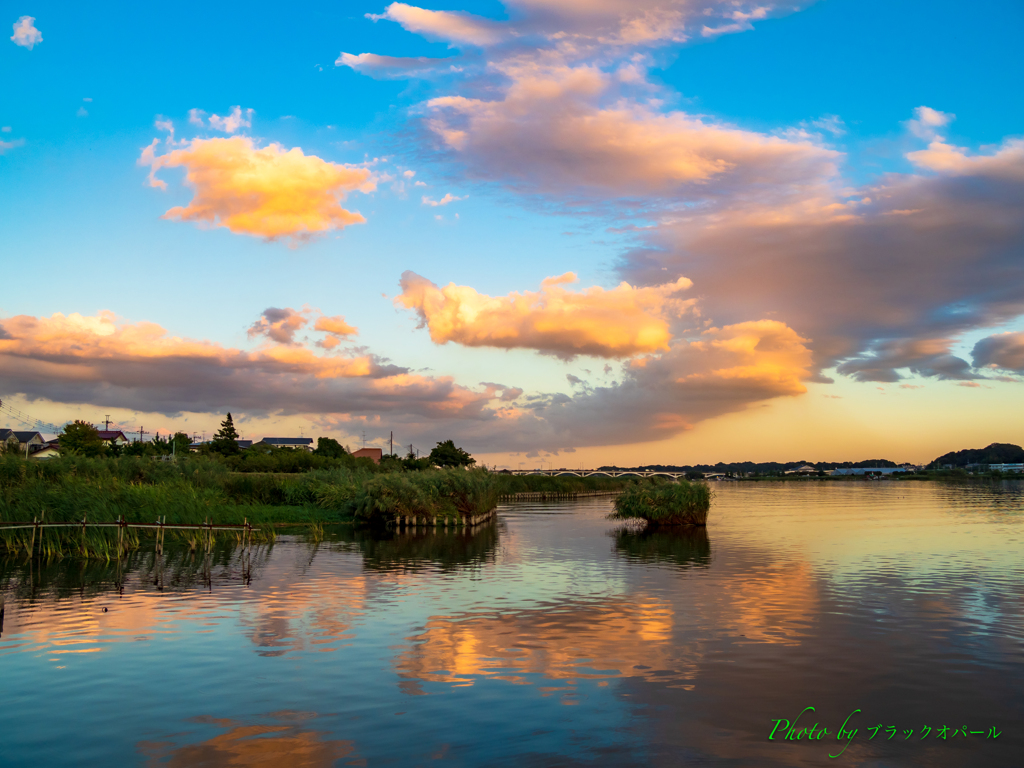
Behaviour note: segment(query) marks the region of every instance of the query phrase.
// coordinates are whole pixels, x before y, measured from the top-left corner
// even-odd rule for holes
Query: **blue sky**
[[[728,452],[730,436],[779,409],[806,414],[783,448],[856,453],[870,444],[817,435],[820,406],[800,405],[842,388],[849,429],[872,417],[878,390],[918,399],[906,409],[908,430],[948,403],[987,414],[980,397],[1015,397],[1022,296],[1019,230],[1004,222],[1020,211],[1016,145],[1024,127],[1015,44],[1024,25],[1020,3],[953,4],[820,1],[794,11],[717,3],[707,16],[670,0],[648,0],[596,20],[584,3],[523,0],[421,7],[350,2],[310,6],[298,18],[267,5],[86,6],[43,2],[13,9],[8,24],[30,15],[43,40],[29,48],[4,39],[0,54],[8,96],[0,106],[0,203],[5,213],[0,323],[12,337],[10,318],[113,312],[119,327],[151,322],[179,337],[255,354],[276,341],[246,332],[267,308],[307,309],[306,334],[317,316],[343,316],[359,333],[321,354],[314,334],[285,340],[323,355],[372,356],[379,386],[400,367],[434,393],[423,408],[378,402],[335,411],[275,401],[243,411],[254,429],[307,429],[347,437],[394,422],[425,445],[452,435],[498,463],[574,450],[589,461],[653,454],[652,461],[708,460],[694,434]],[[161,218],[172,206],[188,206],[196,193],[179,167],[159,170],[167,190],[150,187],[139,156],[157,138],[162,156],[175,150],[155,121],[172,121],[178,142],[244,139],[257,149],[276,144],[333,165],[367,168],[377,189],[346,192],[340,202],[367,222],[270,240],[223,225]],[[114,407],[127,424],[144,415],[167,426],[217,420],[231,393],[197,396],[195,408],[92,364],[85,388],[81,371],[0,377],[0,395],[54,422]],[[810,280],[802,292],[743,278],[772,260],[835,286],[843,264],[865,259],[865,249],[879,259],[907,259],[887,286],[857,285],[864,306],[823,313]],[[684,309],[661,294],[628,298],[637,332],[630,346],[601,346],[610,334],[631,327],[616,296],[586,297],[586,289],[667,285],[681,276],[693,280]],[[452,282],[474,293],[442,299],[461,320],[454,325],[415,302],[394,306],[407,269],[442,287]],[[987,416],[960,430],[890,444],[920,460],[950,447],[935,441],[1009,439],[1006,425]],[[543,279],[572,271],[580,298],[537,294],[528,317],[498,315],[481,297],[538,290]],[[396,63],[376,70],[334,64],[342,53],[443,59],[461,71],[427,72]],[[6,360],[61,367],[36,330],[12,343]],[[986,213],[958,224],[943,212],[971,191]],[[224,133],[207,121],[236,107],[253,111],[249,125]],[[742,359],[696,361],[754,336],[762,340]],[[546,137],[597,126],[592,145],[546,144]],[[481,381],[524,390],[521,399],[487,400]],[[456,416],[437,389],[441,380],[465,389]],[[627,39],[627,17],[642,5],[647,32]],[[979,243],[930,259],[935,244]],[[891,210],[876,209],[899,197],[925,202]],[[765,238],[801,257],[784,264]],[[975,342],[1004,333],[974,360]],[[811,246],[855,238],[847,251]],[[604,435],[587,426],[614,411]],[[734,22],[743,13],[735,33],[700,32]],[[785,361],[760,353],[784,342]],[[194,108],[206,112],[206,125],[189,123]],[[144,359],[156,378],[166,360]],[[641,424],[633,438],[622,435],[623,425]],[[569,332],[582,313],[592,325]],[[585,354],[572,345],[593,335]]]

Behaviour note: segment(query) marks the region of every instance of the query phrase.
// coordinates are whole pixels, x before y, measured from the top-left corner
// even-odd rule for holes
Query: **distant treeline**
[[[747,473],[769,475],[783,473],[787,470],[806,465],[814,467],[819,470],[827,470],[835,468],[893,468],[900,465],[890,460],[884,459],[872,459],[856,462],[824,462],[802,461],[781,463],[777,462],[743,462],[689,465],[647,465],[635,467],[601,466],[600,470],[679,472],[694,476],[712,473]]]

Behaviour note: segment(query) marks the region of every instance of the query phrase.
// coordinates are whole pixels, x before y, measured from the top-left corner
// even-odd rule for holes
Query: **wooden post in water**
[[[34,549],[36,533],[36,529],[38,528],[36,517],[34,515],[33,520],[33,526],[30,544],[29,552],[30,558],[34,557]]]

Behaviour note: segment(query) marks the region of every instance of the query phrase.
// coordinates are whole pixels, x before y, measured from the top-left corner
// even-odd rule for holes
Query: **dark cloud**
[[[928,359],[893,353],[936,339],[950,339],[966,331],[1006,322],[1024,313],[1024,157],[1009,152],[995,155],[997,169],[971,175],[888,178],[884,184],[861,190],[858,203],[832,210],[769,221],[742,211],[717,213],[712,219],[693,218],[658,228],[648,237],[648,246],[625,254],[619,268],[625,278],[638,282],[661,282],[676,274],[693,278],[704,312],[722,323],[750,316],[779,317],[811,340],[818,371],[846,363],[843,372],[874,380],[897,380],[899,367],[916,368],[921,375],[954,378],[969,377],[962,360]]]
[[[987,337],[977,342],[972,351],[972,357],[975,367],[995,368],[1020,374],[1024,372],[1024,332],[1008,332]]]

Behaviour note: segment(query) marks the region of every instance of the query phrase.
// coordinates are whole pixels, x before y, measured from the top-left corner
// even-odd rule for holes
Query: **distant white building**
[[[814,474],[819,471],[816,467],[807,464],[783,471],[785,475],[793,475],[791,474],[806,475]]]
[[[1001,464],[988,464],[989,471],[997,471],[1005,473],[1009,472],[1018,473],[1024,472],[1024,463],[1005,463]]]
[[[879,467],[875,468],[840,468],[832,470],[830,474],[834,476],[873,476],[897,474],[907,473],[908,469],[904,467]]]

